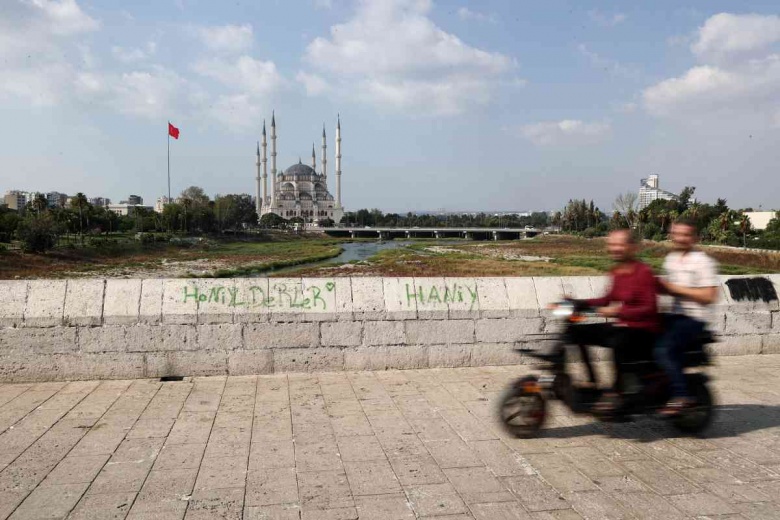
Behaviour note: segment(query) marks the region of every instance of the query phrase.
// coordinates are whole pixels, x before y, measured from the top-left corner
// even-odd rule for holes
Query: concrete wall
[[[565,292],[576,297],[590,297],[602,293],[606,282],[603,278],[574,277],[538,278],[409,278],[255,279],[41,280],[0,282],[0,381],[159,377],[169,375],[264,374],[275,372],[474,366],[531,362],[511,350],[518,346],[540,346],[551,339],[558,326],[545,308]],[[736,277],[723,277],[721,302],[713,309],[712,329],[723,336],[713,349],[719,355],[780,353],[780,316],[777,301],[736,300],[725,284]],[[780,290],[780,275],[767,276]]]

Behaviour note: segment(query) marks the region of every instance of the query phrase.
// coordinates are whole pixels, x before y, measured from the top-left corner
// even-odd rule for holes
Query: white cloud
[[[257,60],[245,55],[234,59],[213,58],[201,60],[193,66],[194,71],[200,75],[212,79],[227,89],[230,93],[217,95],[209,104],[207,112],[211,117],[232,128],[245,128],[255,124],[260,114],[269,108],[272,98],[285,84],[285,80],[278,71],[274,62]]]
[[[466,7],[460,7],[457,12],[460,19],[465,21],[472,20],[482,22],[497,23],[497,18],[492,14],[487,14],[471,10]]]
[[[59,35],[68,35],[96,30],[99,26],[99,22],[83,12],[75,0],[24,0],[23,2],[34,8],[43,14],[43,18],[49,26],[52,33]]]
[[[314,4],[315,8],[320,9],[331,9],[332,7],[332,0],[314,0]]]
[[[68,95],[78,68],[95,66],[97,62],[87,45],[78,42],[78,36],[99,29],[99,22],[83,12],[74,0],[51,1],[39,0],[13,0],[3,5],[3,14],[0,18],[0,103],[7,101],[14,106],[16,101],[36,106],[54,106]]]
[[[780,100],[780,56],[772,47],[774,43],[780,42],[780,20],[777,16],[745,15],[734,15],[722,13],[709,18],[699,30],[691,50],[700,63],[679,76],[666,79],[645,89],[642,93],[643,105],[648,112],[657,116],[683,117],[689,120],[701,120],[719,116],[724,113],[747,114],[761,118],[773,118]]]
[[[523,126],[520,130],[520,135],[537,146],[569,145],[578,144],[591,144],[603,140],[611,131],[611,125],[607,122],[593,122],[589,123],[578,120],[561,120],[535,123]]]
[[[258,113],[259,108],[268,109],[270,97],[285,84],[273,62],[258,60],[241,51],[252,46],[252,30],[250,25],[184,29],[203,39],[207,53],[192,65],[180,64],[174,70],[152,62],[158,48],[155,41],[135,41],[131,45],[103,48],[87,43],[91,32],[100,29],[100,22],[86,14],[75,0],[12,0],[0,18],[0,108],[25,106],[42,107],[68,106],[83,109],[107,111],[133,117],[155,119],[168,115],[172,117],[209,118],[234,126],[241,120],[245,122]]]
[[[154,119],[159,118],[164,114],[171,114],[176,112],[175,106],[178,102],[179,95],[185,90],[186,81],[174,72],[163,68],[157,68],[151,71],[136,71],[122,74],[112,85],[112,103],[117,103],[116,107],[119,112],[124,114]]]
[[[356,13],[348,22],[331,27],[330,38],[317,37],[307,46],[304,61],[324,82],[334,85],[334,90],[384,108],[439,114],[459,113],[473,103],[486,103],[490,98],[493,90],[514,66],[513,60],[502,54],[485,51],[468,45],[454,35],[439,28],[427,16],[433,6],[429,0],[360,0]],[[307,69],[303,74],[313,74]]]
[[[251,25],[245,24],[243,25],[230,25],[206,27],[201,27],[197,29],[198,35],[204,45],[213,51],[239,53],[248,50],[253,45],[253,31]]]
[[[283,78],[279,73],[274,62],[257,60],[249,56],[244,55],[234,59],[211,58],[199,61],[192,67],[198,74],[216,81],[232,90],[256,95],[265,96],[277,90],[282,86]]]
[[[720,13],[709,18],[698,31],[698,38],[690,48],[701,61],[716,63],[733,58],[744,58],[755,53],[760,53],[772,45],[780,41],[780,16],[751,14],[739,15],[725,13]]]
[[[627,15],[620,13],[608,14],[600,12],[596,10],[592,10],[588,12],[588,15],[592,21],[604,27],[612,27],[617,25],[623,22],[627,19]]]
[[[310,74],[300,70],[296,76],[296,80],[304,85],[307,95],[312,96],[316,96],[324,93],[328,91],[330,87],[326,80],[320,76],[315,74]]]

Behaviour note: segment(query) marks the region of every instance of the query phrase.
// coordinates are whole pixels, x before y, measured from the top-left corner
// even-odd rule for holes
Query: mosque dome
[[[283,175],[287,177],[305,177],[318,175],[317,174],[314,169],[310,166],[304,164],[300,163],[294,165],[290,167],[285,171]]]

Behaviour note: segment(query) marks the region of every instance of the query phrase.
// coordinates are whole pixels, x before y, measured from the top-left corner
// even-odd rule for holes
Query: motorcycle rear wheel
[[[518,438],[529,438],[535,436],[544,423],[546,416],[546,402],[540,390],[537,377],[527,376],[515,382],[508,388],[504,392],[499,399],[499,416],[504,429],[510,434]]]
[[[689,434],[697,434],[704,430],[711,422],[713,418],[713,397],[708,387],[705,382],[696,379],[689,382],[689,390],[696,403],[693,407],[686,409],[681,413],[673,418],[672,422],[675,427],[682,432]]]

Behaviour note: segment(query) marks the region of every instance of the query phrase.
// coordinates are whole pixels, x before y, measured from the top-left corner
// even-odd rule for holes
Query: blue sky
[[[384,210],[539,210],[560,208],[570,198],[589,198],[608,211],[617,193],[637,190],[640,178],[657,172],[664,188],[675,191],[692,184],[703,201],[725,196],[734,207],[778,208],[780,143],[780,12],[776,2],[677,1],[627,2],[464,0],[302,0],[243,2],[164,0],[140,4],[94,0],[5,0],[0,6],[0,189],[77,191],[118,200],[136,192],[151,203],[166,191],[166,120],[182,128],[181,140],[171,142],[172,191],[199,184],[209,193],[253,192],[254,150],[263,123],[275,108],[279,127],[279,166],[286,167],[310,156],[312,141],[319,151],[322,123],[329,133],[329,171],[333,174],[336,114],[341,113],[343,134],[343,198],[347,208],[378,207]]]

